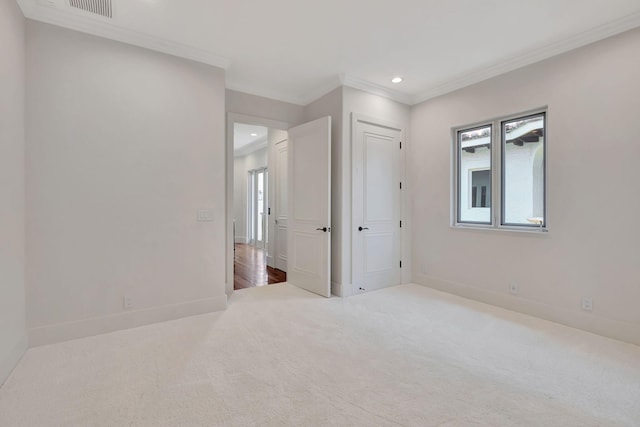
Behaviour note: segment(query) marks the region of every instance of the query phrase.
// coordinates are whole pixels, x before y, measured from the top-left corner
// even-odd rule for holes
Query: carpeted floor
[[[325,426],[640,426],[640,347],[630,345],[413,285],[406,285],[346,298],[322,299],[286,284],[235,291],[227,311],[30,349],[0,392],[0,426]]]

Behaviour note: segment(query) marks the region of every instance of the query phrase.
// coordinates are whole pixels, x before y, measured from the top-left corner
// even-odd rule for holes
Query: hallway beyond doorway
[[[235,245],[234,268],[234,290],[285,282],[286,280],[286,272],[273,268],[266,265],[266,255],[263,249],[246,244],[239,243]]]

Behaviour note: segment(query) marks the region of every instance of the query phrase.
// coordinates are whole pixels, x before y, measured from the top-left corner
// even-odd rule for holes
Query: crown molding
[[[436,97],[471,85],[552,57],[587,45],[635,28],[640,26],[640,12],[635,13],[568,38],[551,43],[529,51],[525,54],[512,56],[486,67],[480,68],[434,86],[414,96],[410,105],[414,105]]]
[[[89,20],[83,17],[61,11],[55,8],[41,5],[32,0],[17,0],[26,18],[105,38],[179,57],[221,68],[226,70],[231,64],[230,60],[207,51],[157,37],[119,27],[110,22],[95,19]]]
[[[301,97],[302,106],[306,106],[326,95],[338,88],[343,86],[342,76],[335,76],[330,78],[326,83],[318,86],[314,89],[308,92],[305,96]]]
[[[408,105],[412,105],[413,97],[407,94],[387,88],[383,86],[345,74],[342,77],[343,85],[349,87],[360,90],[380,96],[385,97],[400,103]]]

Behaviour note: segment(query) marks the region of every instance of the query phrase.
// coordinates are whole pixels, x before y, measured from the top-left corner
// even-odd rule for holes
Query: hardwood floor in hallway
[[[266,263],[266,254],[264,250],[247,244],[236,244],[234,258],[234,288],[235,290],[284,282],[286,281],[286,273],[278,269],[268,267]]]

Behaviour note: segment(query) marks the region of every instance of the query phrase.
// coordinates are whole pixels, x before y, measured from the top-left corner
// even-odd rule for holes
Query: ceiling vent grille
[[[69,0],[70,6],[91,13],[103,16],[103,17],[112,18],[112,4],[111,0]]]

